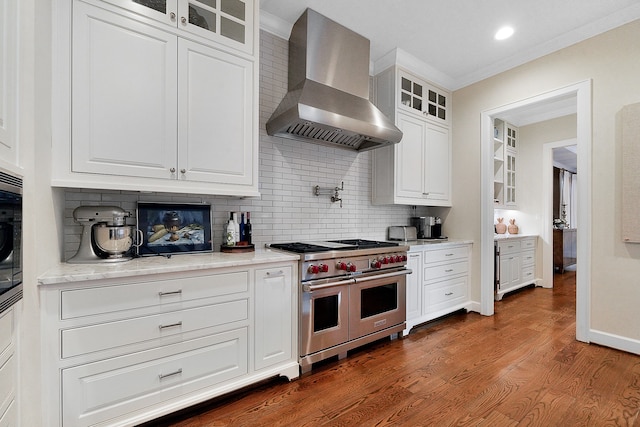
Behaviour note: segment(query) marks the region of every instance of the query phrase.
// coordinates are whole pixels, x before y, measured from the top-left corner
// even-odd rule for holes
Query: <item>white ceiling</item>
[[[292,25],[308,6],[371,40],[371,60],[375,62],[396,48],[427,65],[430,80],[450,90],[458,89],[611,29],[640,18],[640,0],[634,0],[365,0],[261,0],[261,28],[287,39]],[[498,42],[492,38],[498,28],[507,24],[515,27],[515,34],[510,39]]]
[[[565,169],[572,172],[577,172],[577,145],[572,146],[553,148],[553,160],[554,166]]]

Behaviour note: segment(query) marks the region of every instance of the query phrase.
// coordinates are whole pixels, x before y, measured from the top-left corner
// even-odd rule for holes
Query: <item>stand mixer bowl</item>
[[[96,224],[92,227],[93,236],[93,240],[98,250],[110,256],[121,256],[127,253],[133,245],[136,233],[135,227],[123,225],[117,226],[113,226],[102,223]]]

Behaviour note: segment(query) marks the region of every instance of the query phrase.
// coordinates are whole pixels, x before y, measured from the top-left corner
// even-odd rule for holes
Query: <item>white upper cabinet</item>
[[[250,53],[253,49],[254,13],[253,9],[254,5],[253,1],[235,0],[104,0],[110,3],[120,6],[138,14],[194,34],[232,47]]]
[[[54,131],[53,186],[249,196],[258,196],[258,131],[257,127],[258,67],[257,55],[234,49],[218,44],[219,36],[209,38],[193,37],[191,33],[203,30],[204,22],[198,27],[175,28],[165,24],[171,20],[171,7],[181,7],[181,1],[75,0],[68,4],[73,17],[71,24],[73,37],[63,31],[69,41],[68,62],[54,60],[54,72],[60,73],[59,86],[54,86],[54,102],[59,101],[61,109],[55,109],[54,123],[71,123]],[[208,28],[225,29],[223,14],[241,15],[254,12],[253,2],[206,0],[209,9],[221,8]],[[253,31],[228,32],[251,45],[246,38]],[[195,10],[196,2],[185,2],[183,6]],[[71,93],[71,102],[64,103],[64,93]]]
[[[186,40],[179,40],[179,58],[178,109],[179,119],[178,138],[179,142],[178,161],[178,173],[190,180],[213,182],[223,182],[236,185],[250,187],[255,177],[252,172],[255,153],[253,147],[254,128],[253,119],[253,62]]]
[[[448,124],[449,120],[448,103],[450,96],[448,92],[428,83],[422,79],[416,77],[402,70],[398,70],[398,108],[403,111],[423,116],[442,124]]]
[[[72,168],[74,172],[82,172],[141,177],[169,178],[171,168],[177,168],[176,136],[177,132],[177,38],[171,34],[78,1],[74,6],[74,31],[78,36],[73,38],[73,51],[77,59],[73,61],[72,122]]]
[[[517,208],[516,187],[516,168],[518,137],[519,132],[518,128],[502,120],[496,119],[494,123],[494,206],[497,207]]]
[[[372,199],[374,204],[399,204],[437,206],[451,206],[451,139],[449,125],[449,93],[437,88],[397,67],[391,67],[376,76],[376,104],[388,117],[392,118],[403,133],[403,139],[397,144],[373,151],[373,192]]]
[[[0,0],[0,159],[10,166],[18,166],[17,133],[18,122],[17,117],[17,91],[18,59],[17,55],[18,37],[18,15],[17,8],[18,2],[14,0]]]

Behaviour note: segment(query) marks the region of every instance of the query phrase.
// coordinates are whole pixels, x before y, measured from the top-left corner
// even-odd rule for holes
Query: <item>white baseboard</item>
[[[469,311],[476,312],[480,314],[481,314],[481,305],[480,303],[475,301],[472,301],[468,303],[466,309]]]
[[[589,338],[590,342],[620,350],[640,355],[640,340],[636,340],[604,332],[591,329],[589,332]]]

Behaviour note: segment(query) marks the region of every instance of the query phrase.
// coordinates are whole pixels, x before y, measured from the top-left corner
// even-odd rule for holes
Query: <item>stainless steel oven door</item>
[[[308,282],[303,285],[302,300],[301,306],[300,355],[305,356],[347,342],[349,337],[349,286],[355,282],[350,279],[331,283]]]
[[[358,277],[355,284],[350,287],[350,315],[349,338],[351,340],[397,325],[402,324],[406,321],[406,275],[412,272],[408,269],[364,277]]]

